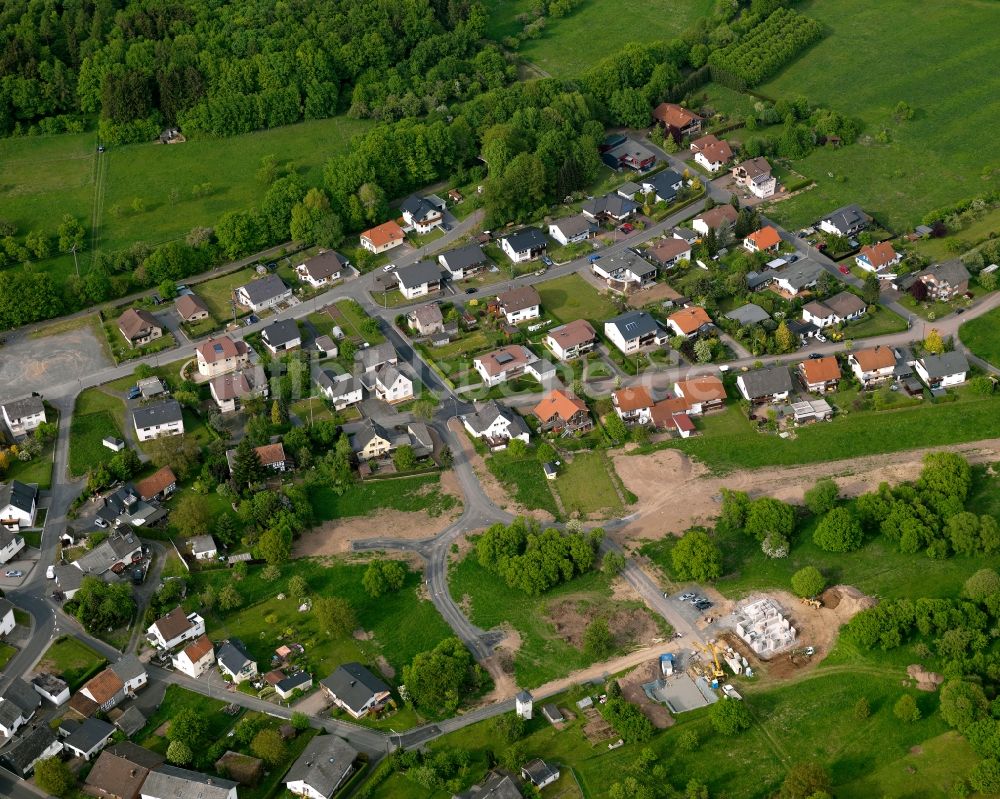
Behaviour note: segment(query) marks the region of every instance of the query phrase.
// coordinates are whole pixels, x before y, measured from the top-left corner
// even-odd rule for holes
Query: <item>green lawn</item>
[[[165,380],[170,388],[176,391],[181,385],[180,369],[192,358],[185,357],[175,361],[151,367],[153,375]],[[103,390],[125,393],[138,383],[136,376],[132,374],[101,385]]]
[[[254,278],[255,272],[248,267],[229,274],[200,283],[195,286],[197,293],[205,303],[214,318],[229,321],[233,316],[232,295],[236,288],[249,282]],[[246,308],[237,305],[237,315],[242,315],[248,312]]]
[[[323,400],[322,398],[306,398],[292,403],[289,407],[289,411],[295,414],[300,419],[304,421],[321,421],[335,419],[334,414]]]
[[[610,517],[621,513],[622,505],[608,470],[612,468],[603,452],[586,452],[577,454],[570,460],[564,460],[559,469],[559,474],[554,483],[567,514],[578,513],[584,517],[590,514],[602,514]]]
[[[42,657],[40,663],[47,670],[60,676],[68,683],[70,690],[74,692],[91,677],[105,666],[107,660],[82,642],[67,636],[62,636],[54,641]]]
[[[320,521],[368,515],[381,509],[392,509],[400,511],[424,511],[433,516],[438,516],[456,507],[460,502],[451,495],[441,494],[437,487],[440,477],[437,473],[410,477],[382,479],[372,479],[357,483],[341,496],[326,487],[314,488],[310,495],[315,516]]]
[[[959,329],[959,337],[964,345],[976,355],[994,364],[1000,364],[1000,337],[997,333],[1000,328],[1000,308],[996,308],[976,318],[962,324]]]
[[[540,462],[531,454],[522,459],[515,460],[507,451],[500,451],[485,459],[490,470],[505,487],[516,503],[530,510],[538,509],[547,511],[555,517],[559,516],[558,508]]]
[[[385,336],[379,331],[371,335],[362,334],[361,327],[362,323],[369,317],[358,303],[350,299],[343,299],[336,302],[335,305],[339,312],[335,322],[341,326],[347,336],[351,336],[358,341],[366,341],[371,345],[376,345],[385,341]]]
[[[92,465],[110,460],[114,453],[102,445],[102,440],[108,436],[121,438],[124,423],[125,407],[121,399],[112,396],[97,388],[84,390],[77,398],[70,430],[69,471],[73,476],[82,476]]]
[[[181,710],[192,709],[207,723],[206,740],[213,741],[221,740],[240,716],[231,716],[221,712],[228,702],[213,698],[189,691],[175,684],[170,684],[158,709],[149,717],[146,727],[135,736],[135,740],[143,746],[164,755],[168,745],[167,739],[154,733],[161,725],[175,717]]]
[[[891,310],[875,305],[875,311],[870,311],[861,319],[855,322],[848,323],[842,332],[844,337],[848,339],[857,339],[888,334],[902,331],[907,329],[907,321]]]
[[[983,214],[980,218],[963,228],[947,236],[940,238],[925,238],[914,243],[913,247],[916,252],[937,261],[948,260],[956,255],[951,248],[952,244],[957,241],[973,246],[1000,232],[1000,208],[995,208]]]
[[[836,417],[831,423],[810,425],[797,430],[795,439],[784,440],[776,436],[756,433],[738,407],[732,406],[723,412],[705,417],[697,422],[701,435],[684,440],[671,440],[662,445],[679,449],[697,458],[716,470],[813,463],[985,439],[1000,436],[1000,399],[966,394],[959,401],[940,404],[924,403],[918,406],[899,410],[854,412]]]
[[[9,644],[0,641],[0,670],[6,667],[8,663],[18,652],[17,648]]]
[[[818,149],[794,167],[817,182],[816,187],[794,198],[776,204],[768,213],[787,225],[800,226],[841,205],[856,202],[894,230],[910,229],[930,210],[999,187],[1000,171],[984,179],[984,167],[992,166],[990,136],[996,124],[995,98],[1000,91],[1000,74],[994,67],[994,44],[980,32],[1000,28],[1000,6],[978,0],[960,0],[956,3],[933,0],[921,4],[918,16],[907,0],[886,0],[877,4],[854,0],[833,4],[809,0],[796,7],[800,12],[821,22],[829,34],[760,89],[765,96],[793,98],[800,95],[861,119],[872,142],[836,149]],[[916,110],[913,119],[896,123],[892,109],[902,100]],[[888,144],[875,144],[874,135],[885,126],[892,136]],[[963,135],[955,136],[955,120],[960,118]]]
[[[543,315],[554,317],[564,323],[581,318],[586,319],[599,330],[603,329],[603,322],[618,314],[618,308],[611,300],[601,294],[577,274],[572,274],[536,285],[541,298]]]
[[[41,491],[51,488],[54,450],[55,441],[44,446],[40,454],[28,461],[11,460],[4,475],[5,480],[17,480],[29,484],[36,483]],[[46,407],[48,423],[58,424],[59,418],[58,413],[54,408]]]

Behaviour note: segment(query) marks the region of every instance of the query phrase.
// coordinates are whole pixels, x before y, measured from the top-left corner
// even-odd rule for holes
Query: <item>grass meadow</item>
[[[617,306],[609,299],[598,292],[578,274],[571,274],[536,285],[541,298],[543,315],[553,317],[564,323],[581,318],[586,319],[598,330],[602,330],[604,321],[618,314]]]
[[[75,691],[106,664],[107,660],[85,644],[71,637],[63,636],[53,642],[42,657],[41,662],[46,669],[62,677],[68,684],[71,691]]]
[[[548,511],[554,518],[559,516],[558,508],[540,462],[531,453],[520,459],[514,458],[504,450],[495,453],[487,458],[486,462],[489,469],[504,486],[518,504],[528,509],[536,509]]]
[[[622,504],[609,473],[611,467],[603,453],[598,451],[577,453],[571,460],[563,461],[559,474],[554,483],[567,514],[578,513],[585,517],[590,514],[601,514],[607,516],[621,515]]]
[[[97,388],[84,390],[77,398],[70,429],[69,472],[75,476],[82,476],[91,466],[110,460],[115,453],[103,446],[102,442],[105,437],[121,438],[125,418],[125,408],[121,399],[112,396]]]
[[[321,521],[369,515],[383,508],[401,511],[424,511],[433,516],[438,516],[456,507],[460,502],[450,494],[442,494],[438,488],[440,477],[439,473],[381,480],[373,479],[354,485],[340,497],[332,489],[322,486],[311,491],[310,496],[316,520]]]
[[[964,345],[977,356],[995,365],[1000,363],[1000,336],[996,335],[1000,327],[1000,307],[962,324],[959,329],[959,337]]]

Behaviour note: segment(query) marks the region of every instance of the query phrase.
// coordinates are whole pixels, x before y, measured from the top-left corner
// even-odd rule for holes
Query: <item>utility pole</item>
[[[77,245],[74,243],[71,249],[73,254],[77,278],[79,279],[80,275],[77,254]]]

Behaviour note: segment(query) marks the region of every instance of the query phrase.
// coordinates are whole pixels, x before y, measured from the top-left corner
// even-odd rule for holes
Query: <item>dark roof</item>
[[[506,239],[511,249],[515,252],[521,252],[546,247],[549,241],[546,236],[540,229],[533,227],[527,227],[522,229],[501,238]]]
[[[334,250],[318,254],[304,263],[305,271],[316,280],[323,280],[339,274],[348,262],[346,257]]]
[[[541,758],[537,758],[523,765],[521,770],[522,776],[533,784],[537,786],[553,777],[558,778],[560,773],[558,769],[542,760]]]
[[[922,358],[920,362],[929,378],[941,378],[969,370],[969,365],[964,353],[953,351],[935,355],[929,355]]]
[[[970,274],[964,263],[958,259],[953,259],[935,265],[919,273],[919,276],[929,276],[940,282],[946,283],[953,287],[961,283],[969,280]]]
[[[871,217],[864,212],[858,204],[851,204],[838,209],[823,217],[821,221],[828,221],[839,230],[843,231],[847,231],[857,227],[866,225],[871,221]]]
[[[237,674],[248,664],[253,662],[245,650],[241,642],[235,639],[232,639],[223,643],[216,652],[217,661],[232,673]]]
[[[791,374],[786,366],[776,366],[748,372],[740,376],[750,398],[769,396],[775,394],[791,391],[793,387]]]
[[[110,745],[105,751],[113,754],[126,760],[135,765],[148,769],[154,768],[164,762],[164,758],[157,753],[128,741],[122,741]]]
[[[582,210],[593,216],[604,214],[615,217],[620,217],[631,213],[638,209],[639,205],[633,200],[615,193],[610,193],[583,203]]]
[[[454,795],[459,799],[523,799],[523,795],[517,787],[511,775],[495,772],[491,772],[483,782],[462,793]]]
[[[149,767],[138,765],[123,757],[112,753],[109,749],[105,749],[99,756],[84,783],[91,788],[106,794],[128,797],[137,796],[141,786],[147,776]]]
[[[541,300],[537,289],[530,285],[523,285],[498,294],[497,299],[500,304],[506,313],[514,313],[532,307],[540,305]]]
[[[282,279],[276,274],[268,274],[257,280],[253,280],[241,287],[251,302],[255,305],[283,294],[289,291]]]
[[[30,515],[32,506],[37,497],[37,487],[23,483],[17,480],[13,480],[9,483],[0,485],[0,509],[10,504]]]
[[[160,402],[137,408],[132,412],[136,428],[141,429],[158,425],[182,420],[182,410],[180,405],[175,399],[168,399]]]
[[[146,674],[146,670],[141,661],[135,655],[127,654],[122,656],[108,667],[125,683]]]
[[[439,259],[449,270],[462,271],[487,263],[487,259],[480,244],[471,243],[462,247],[440,254]]]
[[[4,403],[2,406],[8,417],[13,421],[44,412],[44,405],[41,397],[33,394],[27,397]]]
[[[88,718],[81,723],[72,734],[67,737],[63,743],[67,746],[86,753],[90,751],[113,734],[115,730],[114,726],[104,721],[94,718]]]
[[[751,302],[736,309],[725,315],[726,318],[731,319],[742,325],[747,325],[759,323],[771,319],[770,315],[761,307]]]
[[[273,347],[278,347],[300,338],[300,333],[297,322],[293,319],[283,319],[274,321],[262,330],[262,338]]]
[[[654,318],[644,311],[629,311],[606,322],[617,328],[623,339],[627,341],[653,333],[660,329],[658,324]]]
[[[29,683],[20,678],[15,678],[2,694],[0,699],[14,704],[23,712],[25,716],[29,716],[35,712],[41,704],[41,696],[33,689]]]
[[[162,327],[157,320],[148,310],[129,308],[120,316],[117,322],[119,330],[130,340],[139,336],[139,334],[147,330]]]
[[[432,202],[428,198],[417,195],[411,195],[404,200],[400,206],[400,211],[410,215],[413,219],[422,220],[432,213],[439,212]]]
[[[652,185],[654,193],[661,198],[672,198],[676,195],[677,191],[674,187],[683,181],[682,176],[673,170],[667,169],[656,174],[643,181],[643,185]]]
[[[773,276],[775,280],[784,280],[797,291],[815,282],[824,270],[820,265],[806,258],[774,272]]]
[[[423,260],[411,265],[398,268],[395,273],[401,286],[408,288],[416,288],[426,284],[438,282],[441,278],[441,273],[439,265],[432,261]]]
[[[319,735],[310,740],[301,754],[292,765],[284,778],[285,783],[301,781],[324,796],[330,797],[349,774],[358,755],[357,751],[346,741],[334,735]]]
[[[388,340],[377,345],[361,349],[357,352],[356,357],[361,363],[366,370],[372,369],[383,363],[397,359],[397,354],[393,346]]]
[[[301,687],[311,684],[312,680],[312,675],[308,672],[302,671],[285,678],[281,680],[276,684],[276,688],[280,689],[282,692],[287,693]]]
[[[480,434],[489,428],[499,416],[508,421],[508,429],[513,437],[528,430],[522,418],[506,407],[501,405],[495,400],[489,400],[477,412],[466,414],[464,419],[473,430]]]
[[[125,735],[130,736],[135,734],[145,727],[147,719],[135,704],[131,704],[115,719],[114,723]]]
[[[328,388],[333,391],[334,396],[340,396],[354,391],[360,384],[356,377],[346,374],[337,374],[325,369],[317,371],[314,377],[315,382],[322,388]]]
[[[592,225],[590,221],[581,214],[575,215],[554,220],[551,224],[560,230],[565,237],[571,238],[584,232],[592,230]]]
[[[192,293],[180,295],[175,302],[175,306],[182,320],[186,320],[195,315],[201,313],[208,313],[208,309],[204,302],[196,295]]]
[[[391,434],[383,427],[372,419],[368,418],[363,424],[350,438],[353,450],[357,452],[363,450],[371,440],[377,437],[383,438],[388,441],[392,440]]]
[[[236,782],[164,764],[150,772],[142,788],[143,794],[164,799],[226,799],[233,788],[238,787]]]
[[[25,734],[14,738],[12,742],[5,747],[0,754],[0,759],[13,767],[17,773],[22,774],[26,772],[34,761],[53,743],[57,740],[54,732],[46,724],[39,724]]]
[[[360,712],[374,695],[390,691],[389,686],[360,663],[352,662],[340,666],[328,677],[320,683],[336,696],[338,700],[356,712]]]

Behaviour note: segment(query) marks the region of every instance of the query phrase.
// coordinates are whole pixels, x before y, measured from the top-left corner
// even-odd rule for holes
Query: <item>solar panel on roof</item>
[[[223,348],[221,344],[217,343],[216,342],[213,346],[213,351],[214,349],[215,353],[220,354],[223,352]]]
[[[511,354],[507,353],[502,353],[497,355],[495,359],[498,364],[505,364],[515,359]]]

